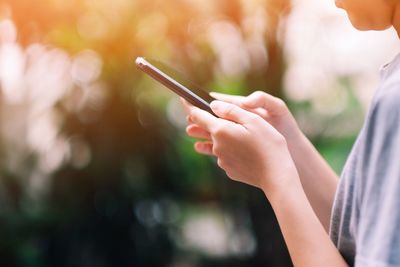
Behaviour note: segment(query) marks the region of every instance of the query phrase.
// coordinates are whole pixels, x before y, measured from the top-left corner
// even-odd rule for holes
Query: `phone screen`
[[[163,63],[159,61],[149,59],[145,59],[140,57],[136,59],[137,66],[147,74],[167,87],[185,99],[190,103],[194,105],[215,115],[212,111],[209,105],[215,99],[209,95],[209,93],[199,87],[188,79],[181,73],[175,70]]]

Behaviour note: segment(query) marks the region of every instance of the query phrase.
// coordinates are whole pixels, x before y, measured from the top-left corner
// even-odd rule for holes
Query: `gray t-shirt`
[[[332,240],[350,266],[365,267],[373,266],[375,267],[400,266],[400,54],[393,61],[381,70],[381,83],[375,94],[363,127],[355,143],[343,170],[336,193],[331,220],[330,235]]]

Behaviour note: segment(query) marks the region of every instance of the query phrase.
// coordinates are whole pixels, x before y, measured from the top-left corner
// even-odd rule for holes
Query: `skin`
[[[188,113],[188,126],[186,130],[189,136],[202,139],[195,143],[195,150],[199,153],[217,157],[219,166],[224,170],[230,178],[260,188],[264,192],[274,210],[291,256],[294,266],[348,266],[328,236],[329,220],[338,178],[301,131],[292,115],[283,101],[263,92],[257,92],[246,97],[217,94],[212,95],[219,100],[211,102],[211,107],[218,118],[183,101]],[[381,30],[393,26],[400,34],[400,0],[337,0],[336,5],[346,11],[354,27],[363,30]]]
[[[296,166],[298,172],[301,178],[301,182],[314,210],[328,233],[331,210],[336,188],[338,178],[336,174],[319,154],[311,143],[300,130],[293,116],[288,109],[283,101],[264,92],[256,92],[247,97],[227,95],[216,93],[211,93],[214,98],[225,102],[234,104],[258,115],[275,128],[284,136],[291,156]],[[206,139],[206,141],[200,141],[195,144],[195,150],[199,153],[214,156],[210,133],[205,130],[196,124],[189,120],[189,124],[186,130],[189,136],[202,139]],[[191,106],[182,99],[189,114]],[[319,177],[325,177],[321,180]]]
[[[394,26],[399,34],[398,16],[400,16],[399,11],[399,0],[336,0],[336,6],[345,10],[346,11],[351,22],[354,27],[360,30],[384,30],[392,26]]]

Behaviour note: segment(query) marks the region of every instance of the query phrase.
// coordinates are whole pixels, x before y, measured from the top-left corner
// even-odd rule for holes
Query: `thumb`
[[[216,101],[211,102],[210,106],[213,111],[216,115],[222,119],[224,119],[232,121],[239,124],[248,124],[258,118],[259,116],[253,113],[243,109],[234,104],[228,103],[221,101],[216,100]]]
[[[253,93],[244,99],[242,103],[242,106],[246,108],[264,108],[265,110],[272,111],[272,112],[277,110],[281,108],[282,104],[283,101],[280,99],[264,92],[258,91]]]
[[[237,95],[232,95],[220,93],[214,92],[210,92],[210,95],[216,99],[217,100],[218,100],[230,103],[237,105],[240,105],[246,97]]]

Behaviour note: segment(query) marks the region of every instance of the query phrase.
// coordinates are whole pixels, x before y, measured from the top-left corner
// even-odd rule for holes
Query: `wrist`
[[[275,211],[278,210],[283,203],[294,203],[300,200],[300,199],[304,199],[305,193],[302,187],[300,182],[298,182],[294,181],[294,182],[284,187],[279,187],[281,188],[271,191],[263,191],[272,207]]]
[[[287,144],[289,151],[295,161],[296,159],[295,155],[299,154],[296,152],[301,151],[306,148],[309,140],[308,139],[304,134],[299,127],[296,127],[292,132],[288,138],[287,136]]]
[[[304,134],[296,122],[296,124],[289,132],[285,137],[289,146],[294,146],[292,145],[298,144],[304,141],[305,137],[306,138]]]
[[[283,198],[287,198],[288,194],[296,194],[299,192],[304,191],[301,184],[300,177],[294,164],[282,170],[282,174],[281,177],[277,178],[277,183],[268,183],[269,178],[264,179],[267,183],[261,186],[261,189],[264,193],[268,199],[271,204],[275,203],[279,203]]]

